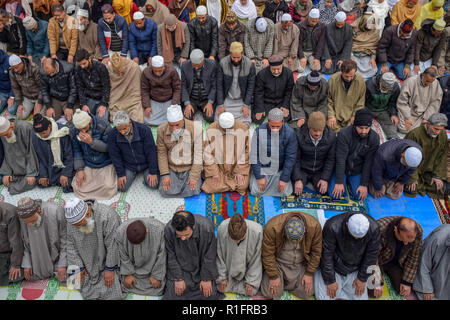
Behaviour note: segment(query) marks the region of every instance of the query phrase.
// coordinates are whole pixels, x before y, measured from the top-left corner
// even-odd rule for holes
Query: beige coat
[[[247,125],[238,120],[235,120],[234,131],[228,132],[221,128],[218,120],[210,125],[206,133],[206,139],[204,155],[204,174],[205,180],[202,186],[202,190],[206,193],[217,193],[231,191],[235,191],[243,195],[247,192],[249,183],[250,165],[249,153],[250,149],[250,139]],[[243,185],[238,186],[235,177],[236,174],[243,175],[245,180]],[[219,176],[219,183],[216,183],[212,177]],[[234,147],[228,144],[234,143]]]
[[[351,125],[351,119],[354,117],[357,110],[364,108],[366,87],[364,78],[360,74],[356,73],[348,92],[346,92],[343,81],[341,77],[341,71],[331,76],[328,82],[329,87],[328,96],[328,119],[332,118],[336,118],[336,125],[333,130],[337,132],[342,128]]]
[[[70,16],[66,15],[63,27],[63,37],[65,45],[69,51],[69,55],[74,56],[77,50],[78,44],[78,31],[76,19]],[[55,55],[58,50],[60,46],[59,41],[60,37],[59,35],[60,27],[57,19],[54,17],[49,20],[47,31],[47,33],[50,49],[50,54]]]
[[[274,35],[273,54],[277,54],[283,57],[283,65],[289,68],[293,71],[297,71],[299,68],[299,60],[297,56],[298,55],[299,37],[300,32],[298,27],[294,24],[286,31],[282,28],[281,22],[275,24],[274,31]],[[289,65],[288,60],[289,57],[293,59],[292,65]]]
[[[202,140],[203,132],[202,127],[190,120],[184,119],[185,125],[185,130],[183,136],[177,141],[172,140],[171,132],[168,122],[165,123],[159,126],[157,132],[157,150],[159,171],[161,176],[169,174],[169,168],[175,172],[185,172],[190,170],[189,178],[193,180],[199,181],[203,165],[202,154],[203,156],[203,144]],[[186,155],[184,153],[185,150],[190,152]]]
[[[85,31],[78,31],[78,48],[87,50],[90,55],[95,59],[102,61],[102,55],[100,47],[98,41],[97,24],[91,21]]]

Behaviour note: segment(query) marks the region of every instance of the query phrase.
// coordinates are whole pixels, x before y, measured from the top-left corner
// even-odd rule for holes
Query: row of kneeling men
[[[314,294],[317,299],[364,299],[382,296],[383,280],[381,270],[388,275],[395,290],[406,298],[414,289],[420,299],[450,299],[449,275],[450,261],[450,225],[440,225],[423,241],[423,229],[413,219],[397,216],[386,217],[376,220],[364,213],[347,212],[330,217],[323,226],[312,216],[302,212],[290,212],[277,215],[269,220],[263,228],[260,224],[246,219],[238,213],[223,221],[218,228],[216,238],[213,223],[203,216],[179,209],[166,225],[151,217],[131,219],[123,222],[113,208],[95,201],[86,201],[76,198],[69,199],[63,207],[54,203],[25,197],[19,200],[17,207],[7,203],[0,203],[0,286],[12,281],[45,279],[55,275],[60,282],[79,289],[84,299],[123,299],[130,292],[142,295],[161,296],[165,299],[200,300],[215,300],[224,298],[224,291],[250,296],[261,294],[268,298],[279,299],[285,290],[304,300]]]

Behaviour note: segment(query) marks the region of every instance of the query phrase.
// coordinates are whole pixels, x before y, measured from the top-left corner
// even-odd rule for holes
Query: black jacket
[[[313,28],[312,33],[312,38],[313,56],[317,59],[321,59],[326,41],[326,26],[322,22],[318,22]],[[297,24],[300,32],[299,37],[298,54],[298,58],[301,59],[305,57],[303,51],[303,42],[307,37],[308,27],[307,23],[309,19],[305,19]]]
[[[363,173],[362,175],[360,186],[368,186],[373,158],[380,144],[380,139],[378,134],[374,130],[370,129],[369,133],[366,137],[362,138],[358,135],[354,126],[349,126],[340,130],[337,136],[336,151],[336,184],[344,184],[344,175],[355,175]]]
[[[27,45],[26,32],[21,19],[14,16],[12,19],[12,23],[9,27],[5,26],[0,34],[0,42],[4,42],[7,43],[7,51],[13,53],[17,55],[26,55]]]
[[[109,100],[110,94],[110,79],[108,71],[104,64],[100,62],[92,60],[92,65],[90,69],[83,69],[79,66],[76,67],[75,72],[75,78],[78,95],[81,106],[86,105],[87,99],[90,98],[101,101],[101,105],[108,107]]]
[[[73,68],[73,64],[62,61],[57,59],[57,63],[59,64],[59,70],[55,75],[51,77],[43,71],[43,69],[40,70],[41,75],[40,82],[41,92],[44,105],[48,108],[52,107],[51,98],[54,98],[60,101],[67,101],[67,108],[73,108],[74,104],[77,99],[77,88],[76,88],[74,72]]]
[[[323,229],[323,247],[321,259],[320,268],[325,284],[328,285],[336,282],[335,272],[341,275],[347,275],[358,270],[357,278],[365,283],[372,272],[368,272],[368,267],[376,265],[380,248],[380,232],[378,224],[371,216],[363,213],[368,219],[370,224],[368,232],[363,238],[357,239],[350,234],[346,223],[355,212],[348,212],[336,215],[327,220]]]
[[[290,107],[290,101],[294,85],[294,81],[292,72],[289,68],[283,67],[282,72],[278,77],[273,76],[270,70],[270,65],[259,72],[256,77],[254,97],[254,113],[265,112],[273,108],[283,107],[289,109]]]
[[[376,50],[377,62],[381,64],[389,63],[394,64],[402,62],[409,66],[413,63],[416,40],[417,31],[414,30],[409,38],[399,38],[398,31],[399,25],[394,25],[388,27],[384,30],[381,38],[379,42]]]
[[[274,24],[281,21],[281,17],[283,13],[288,13],[289,9],[289,8],[285,1],[283,0],[278,4],[277,4],[272,0],[267,2],[266,3],[262,16],[272,20]],[[277,22],[277,12],[279,11],[281,12],[280,17]]]
[[[255,86],[256,73],[255,68],[251,60],[247,57],[243,55],[240,67],[238,81],[241,92],[242,99],[245,105],[250,107],[253,102],[253,97]],[[224,101],[227,96],[233,81],[232,63],[229,54],[220,61],[217,73],[217,106],[223,105]]]
[[[202,74],[205,90],[208,96],[208,101],[214,104],[216,100],[216,62],[205,58],[203,68]],[[190,98],[194,81],[194,69],[190,60],[187,60],[182,64],[181,69],[182,95],[181,93],[182,102],[186,105]]]
[[[381,92],[380,85],[381,74],[378,75],[367,80],[366,81],[365,107],[371,111],[375,112],[386,111],[389,113],[389,116],[397,116],[397,100],[400,93],[400,86],[396,82],[392,90],[385,94]],[[389,97],[385,96],[389,94]]]
[[[305,124],[300,128],[295,130],[298,144],[297,155],[297,160],[294,166],[292,177],[295,182],[301,179],[304,183],[306,182],[307,174],[313,174],[317,172],[322,172],[320,178],[328,182],[333,172],[335,164],[335,156],[336,136],[335,132],[330,129],[326,126],[321,139],[317,146],[314,145],[310,136],[307,124]]]
[[[205,58],[209,58],[211,56],[217,57],[218,51],[218,22],[214,17],[208,16],[206,20],[205,25],[202,26],[196,17],[188,24],[190,35],[190,51],[196,49],[200,49],[203,51]]]

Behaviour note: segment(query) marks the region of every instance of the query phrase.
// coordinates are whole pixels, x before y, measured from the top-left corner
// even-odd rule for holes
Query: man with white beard
[[[52,202],[44,202],[41,200],[34,200],[29,197],[23,197],[18,201],[17,214],[20,219],[21,231],[24,247],[24,253],[22,261],[22,265],[25,279],[31,281],[43,280],[53,276],[57,277],[60,282],[64,282],[66,278],[67,265],[66,250],[66,222],[63,208]]]
[[[31,124],[21,120],[10,121],[4,117],[0,117],[0,137],[4,151],[4,160],[0,168],[0,173],[3,177],[1,182],[7,187],[10,194],[15,195],[33,189],[36,183],[36,177],[39,173],[38,166],[38,159],[32,143],[33,128]]]
[[[114,236],[117,229],[121,222],[120,217],[114,209],[106,205],[96,202],[86,202],[78,198],[71,198],[66,202],[65,209],[65,216],[67,220],[67,257],[69,268],[68,274],[75,274],[76,284],[81,284],[80,293],[84,299],[116,300],[125,298],[127,294],[122,292],[119,279],[118,264],[119,264],[117,247],[114,241]]]

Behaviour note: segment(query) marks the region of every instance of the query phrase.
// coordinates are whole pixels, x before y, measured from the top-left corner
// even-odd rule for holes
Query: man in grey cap
[[[36,184],[36,178],[39,173],[39,165],[38,158],[32,143],[33,126],[29,123],[21,120],[12,121],[0,116],[0,138],[4,151],[4,159],[0,169],[0,174],[2,178],[3,185],[7,187],[10,194],[13,195],[28,191],[34,188]]]
[[[319,266],[322,249],[322,231],[319,221],[312,216],[303,212],[286,212],[275,216],[267,222],[264,231],[262,249],[262,262],[264,270],[261,285],[261,291],[264,296],[275,300],[279,300],[285,291],[289,291],[297,297],[302,299],[306,299],[314,294],[314,280],[313,276]]]
[[[193,120],[195,114],[199,109],[202,113],[205,120],[210,123],[214,121],[214,105],[216,101],[216,62],[209,59],[204,60],[204,53],[199,49],[195,49],[191,52],[189,60],[182,64],[181,69],[181,76],[182,88],[181,97],[184,107],[184,115],[188,120]]]
[[[24,252],[23,243],[20,230],[20,224],[19,219],[16,213],[17,207],[14,206],[5,202],[0,202],[0,286],[7,286],[9,282],[15,282],[23,280],[23,271],[21,268],[21,264]]]
[[[447,134],[445,130],[447,123],[447,116],[441,113],[435,113],[428,118],[428,122],[424,123],[419,127],[409,132],[404,138],[417,142],[422,148],[423,159],[421,163],[413,174],[406,187],[407,194],[412,195],[420,194],[424,196],[426,192],[430,196],[437,196],[442,197],[446,189],[447,165]]]
[[[24,197],[18,201],[17,214],[20,219],[21,231],[24,247],[24,253],[21,266],[24,270],[24,276],[26,280],[33,281],[46,279],[53,276],[57,277],[60,282],[64,282],[66,278],[67,265],[66,246],[66,220],[64,216],[64,209],[53,202],[44,202],[41,200],[34,200],[28,197]]]
[[[372,115],[380,124],[388,139],[398,138],[397,128],[399,121],[397,114],[397,108],[396,104],[400,92],[400,88],[397,82],[395,75],[391,72],[385,72],[369,79],[366,82],[365,106],[370,111]]]
[[[114,236],[117,229],[121,223],[120,217],[112,207],[96,202],[86,202],[77,198],[72,198],[67,200],[64,209],[67,222],[67,259],[69,267],[68,270],[68,286],[72,285],[79,289],[81,294],[84,299],[116,300],[125,298],[127,294],[122,292],[119,274],[119,258],[117,246],[114,240]]]
[[[27,44],[27,55],[30,61],[32,61],[39,65],[43,57],[49,56],[49,43],[47,33],[48,22],[34,17],[28,16],[23,19],[23,24],[25,29]]]
[[[297,147],[297,142],[295,132],[291,127],[284,123],[284,118],[283,111],[277,107],[269,111],[268,122],[261,125],[255,130],[252,139],[252,145],[250,157],[252,172],[250,178],[250,189],[252,194],[256,196],[278,196],[276,197],[289,196],[293,190],[291,179],[291,174],[296,161]]]

